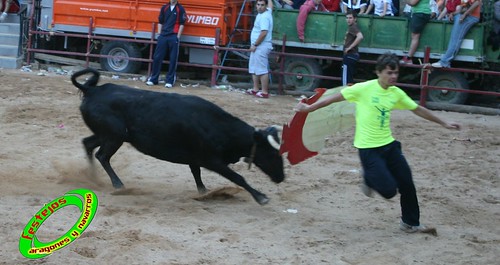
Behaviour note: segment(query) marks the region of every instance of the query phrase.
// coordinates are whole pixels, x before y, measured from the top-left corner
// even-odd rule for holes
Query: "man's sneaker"
[[[268,98],[269,96],[269,94],[268,93],[264,93],[261,91],[257,92],[255,95],[255,97],[262,98]]]
[[[360,188],[363,194],[367,196],[368,197],[372,198],[374,196],[373,193],[373,189],[368,186],[364,180],[364,178],[361,184],[360,183]]]
[[[254,96],[260,91],[256,91],[252,89],[249,89],[244,92],[249,95],[254,95]]]
[[[168,83],[166,83],[165,86],[167,88],[172,88],[173,87],[172,84]]]
[[[411,59],[407,57],[403,57],[399,62],[401,64],[413,65],[413,63],[412,59]]]
[[[6,18],[8,14],[5,12],[3,12],[0,16],[0,22],[3,22]]]
[[[431,66],[435,68],[443,68],[444,67],[439,60],[438,62],[432,63]]]
[[[149,80],[146,82],[146,85],[151,86],[155,85],[155,83]]]
[[[412,226],[403,222],[404,221],[400,220],[400,230],[401,230],[407,233],[414,233],[418,232],[423,233],[427,233],[437,236],[437,230],[434,228],[430,227],[426,227],[426,226],[421,224],[418,226]]]

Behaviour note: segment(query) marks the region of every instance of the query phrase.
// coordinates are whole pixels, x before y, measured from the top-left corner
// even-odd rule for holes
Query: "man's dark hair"
[[[348,9],[346,12],[346,17],[347,15],[351,15],[355,18],[359,17],[358,16],[358,13],[357,12],[352,10],[353,9]]]
[[[268,5],[268,0],[258,0],[255,2],[259,2],[264,1],[266,6]]]
[[[376,67],[376,71],[380,72],[384,70],[388,65],[391,70],[399,69],[399,60],[397,56],[395,54],[391,53],[386,53],[381,55],[380,55],[377,60]]]

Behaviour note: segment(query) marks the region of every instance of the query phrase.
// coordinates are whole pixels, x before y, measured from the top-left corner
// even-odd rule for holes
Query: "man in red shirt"
[[[322,0],[322,2],[326,9],[327,10],[330,12],[340,12],[340,0]]]

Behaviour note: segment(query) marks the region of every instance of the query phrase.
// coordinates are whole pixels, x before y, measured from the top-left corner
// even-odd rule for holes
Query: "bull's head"
[[[278,136],[278,129],[280,129],[275,126],[266,128],[265,130],[258,130],[254,132],[254,141],[255,145],[252,151],[252,157],[250,163],[252,162],[271,178],[273,182],[278,183],[282,182],[284,180],[284,176],[283,161],[282,157],[279,153],[280,144],[280,140]]]

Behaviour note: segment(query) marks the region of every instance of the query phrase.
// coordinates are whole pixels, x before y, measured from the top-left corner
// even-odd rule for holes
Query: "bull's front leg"
[[[264,194],[256,190],[249,185],[242,176],[235,172],[225,165],[218,165],[220,166],[215,166],[211,168],[207,167],[206,168],[213,171],[218,173],[234,183],[248,191],[253,197],[257,203],[261,205],[265,205],[269,202],[269,198]]]

